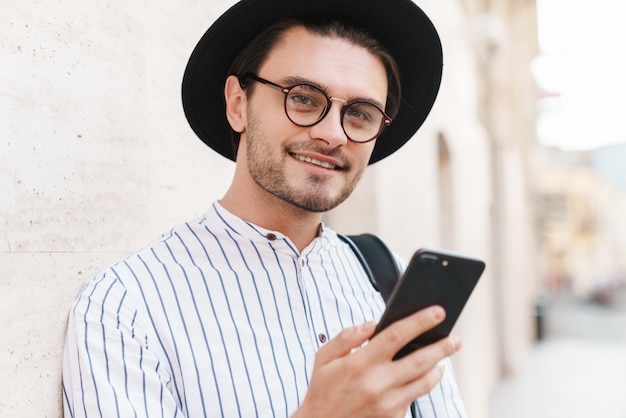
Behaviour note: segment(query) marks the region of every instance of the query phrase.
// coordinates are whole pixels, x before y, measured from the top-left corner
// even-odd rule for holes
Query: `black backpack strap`
[[[365,234],[345,236],[339,235],[351,248],[363,266],[370,279],[375,289],[379,291],[386,302],[391,294],[400,275],[396,261],[392,253],[385,243],[377,235],[366,233]]]

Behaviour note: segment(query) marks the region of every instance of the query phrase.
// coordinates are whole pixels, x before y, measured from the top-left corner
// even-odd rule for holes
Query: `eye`
[[[359,126],[375,124],[379,123],[382,117],[382,115],[378,108],[369,103],[363,102],[357,102],[349,105],[345,112],[345,118],[351,123]]]
[[[371,120],[372,118],[371,114],[370,114],[360,109],[353,106],[346,110],[346,114],[349,118],[358,120],[362,122],[367,122]]]
[[[313,86],[304,84],[306,85],[298,85],[293,87],[290,91],[287,97],[287,105],[290,110],[301,112],[315,111],[316,112],[325,108],[327,102],[325,94],[317,88]]]
[[[315,102],[313,97],[305,94],[299,93],[301,94],[291,94],[288,96],[290,101],[297,105],[308,106],[314,106]]]

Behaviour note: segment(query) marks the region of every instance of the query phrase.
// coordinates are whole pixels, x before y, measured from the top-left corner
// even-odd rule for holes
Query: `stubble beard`
[[[325,212],[333,209],[348,198],[358,183],[364,171],[364,167],[359,170],[343,187],[338,193],[334,193],[330,190],[325,177],[312,174],[308,176],[306,183],[300,186],[290,184],[284,165],[284,159],[291,157],[286,149],[278,156],[272,152],[272,146],[266,139],[256,120],[252,115],[248,115],[247,158],[248,169],[252,178],[259,187],[283,201],[300,209],[311,212]]]

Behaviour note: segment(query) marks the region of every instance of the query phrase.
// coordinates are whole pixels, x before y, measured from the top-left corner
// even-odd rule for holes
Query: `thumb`
[[[375,330],[376,324],[373,320],[360,325],[344,329],[335,337],[330,340],[318,350],[315,361],[315,366],[318,367],[329,363],[338,358],[343,357],[351,353],[354,349],[358,348],[365,342],[372,337]]]

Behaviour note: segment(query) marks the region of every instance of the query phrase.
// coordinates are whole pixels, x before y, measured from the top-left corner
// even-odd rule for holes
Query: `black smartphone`
[[[381,331],[392,323],[424,308],[434,305],[441,305],[446,312],[446,318],[441,324],[417,337],[398,352],[394,359],[400,358],[424,346],[435,342],[449,335],[460,314],[485,268],[485,263],[479,259],[456,253],[440,250],[422,248],[415,252],[404,273],[399,280],[390,296],[385,310],[377,326],[375,334]]]

